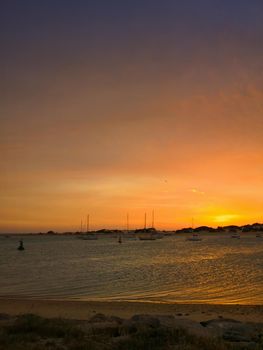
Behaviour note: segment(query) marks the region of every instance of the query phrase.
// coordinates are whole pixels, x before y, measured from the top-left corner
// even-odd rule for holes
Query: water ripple
[[[104,239],[96,241],[84,241],[78,240],[73,237],[24,237],[26,249],[23,253],[16,250],[17,240],[13,239],[0,240],[0,296],[15,296],[53,298],[71,298],[99,300],[139,300],[169,302],[195,302],[220,303],[263,304],[263,243],[254,237],[247,235],[238,240],[234,240],[229,237],[207,236],[200,242],[187,242],[183,236],[166,238],[157,241],[147,242],[124,240],[122,245],[117,244],[116,240]]]

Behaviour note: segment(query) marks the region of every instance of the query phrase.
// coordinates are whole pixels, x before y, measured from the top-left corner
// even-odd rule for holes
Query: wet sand
[[[135,302],[89,301],[49,300],[23,299],[4,298],[0,298],[0,313],[4,314],[15,315],[30,313],[49,318],[53,318],[58,317],[67,319],[86,320],[99,313],[109,316],[117,316],[123,318],[129,318],[136,314],[161,315],[171,315],[177,318],[182,318],[200,322],[217,318],[229,318],[245,322],[263,322],[263,305],[223,305],[201,304],[167,304],[153,303]]]

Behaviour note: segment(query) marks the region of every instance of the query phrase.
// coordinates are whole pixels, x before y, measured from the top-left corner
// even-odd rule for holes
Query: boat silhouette
[[[193,237],[189,237],[185,240],[192,241],[200,241],[203,239],[201,238],[200,237],[197,233],[195,233],[191,236]]]
[[[19,241],[19,245],[17,249],[17,250],[21,251],[25,250],[23,243],[23,241],[21,240]]]

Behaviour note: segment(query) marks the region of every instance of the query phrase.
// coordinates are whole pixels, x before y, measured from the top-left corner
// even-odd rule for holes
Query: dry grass
[[[229,350],[240,349],[240,346],[230,344],[225,342],[221,339],[198,337],[190,334],[186,330],[178,328],[169,328],[161,326],[153,326],[145,324],[136,325],[114,324],[103,327],[99,327],[85,321],[74,321],[58,319],[47,319],[32,315],[24,315],[5,323],[0,328],[0,350],[41,350],[45,349],[56,350]],[[253,348],[256,350],[263,350],[263,344],[258,344]],[[248,347],[242,347],[242,349],[248,349]]]

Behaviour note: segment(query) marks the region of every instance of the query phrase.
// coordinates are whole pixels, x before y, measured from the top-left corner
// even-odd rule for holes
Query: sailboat
[[[231,237],[232,238],[236,239],[240,239],[240,234],[236,232],[232,234]]]
[[[154,211],[152,211],[152,227],[148,228],[145,226],[147,226],[146,223],[147,219],[146,214],[145,212],[144,227],[144,229],[138,230],[139,232],[139,238],[140,240],[144,240],[151,241],[163,238],[163,234],[157,231],[154,227]]]
[[[198,233],[194,232],[194,218],[192,218],[192,229],[193,233],[192,237],[189,237],[185,239],[188,241],[201,241],[202,239],[199,235]]]
[[[127,213],[126,220],[126,236],[128,240],[129,241],[133,241],[138,240],[137,236],[135,234],[134,230],[130,230],[129,219],[129,213]]]
[[[197,233],[193,233],[192,237],[189,237],[185,240],[192,241],[201,241],[202,239]]]
[[[87,233],[83,235],[78,237],[79,239],[86,240],[96,240],[99,238],[93,233]]]
[[[90,215],[87,215],[86,222],[86,233],[79,236],[77,238],[84,240],[97,240],[98,238],[96,234],[92,233],[89,231],[90,223]],[[81,233],[82,231],[82,219],[81,221]]]

